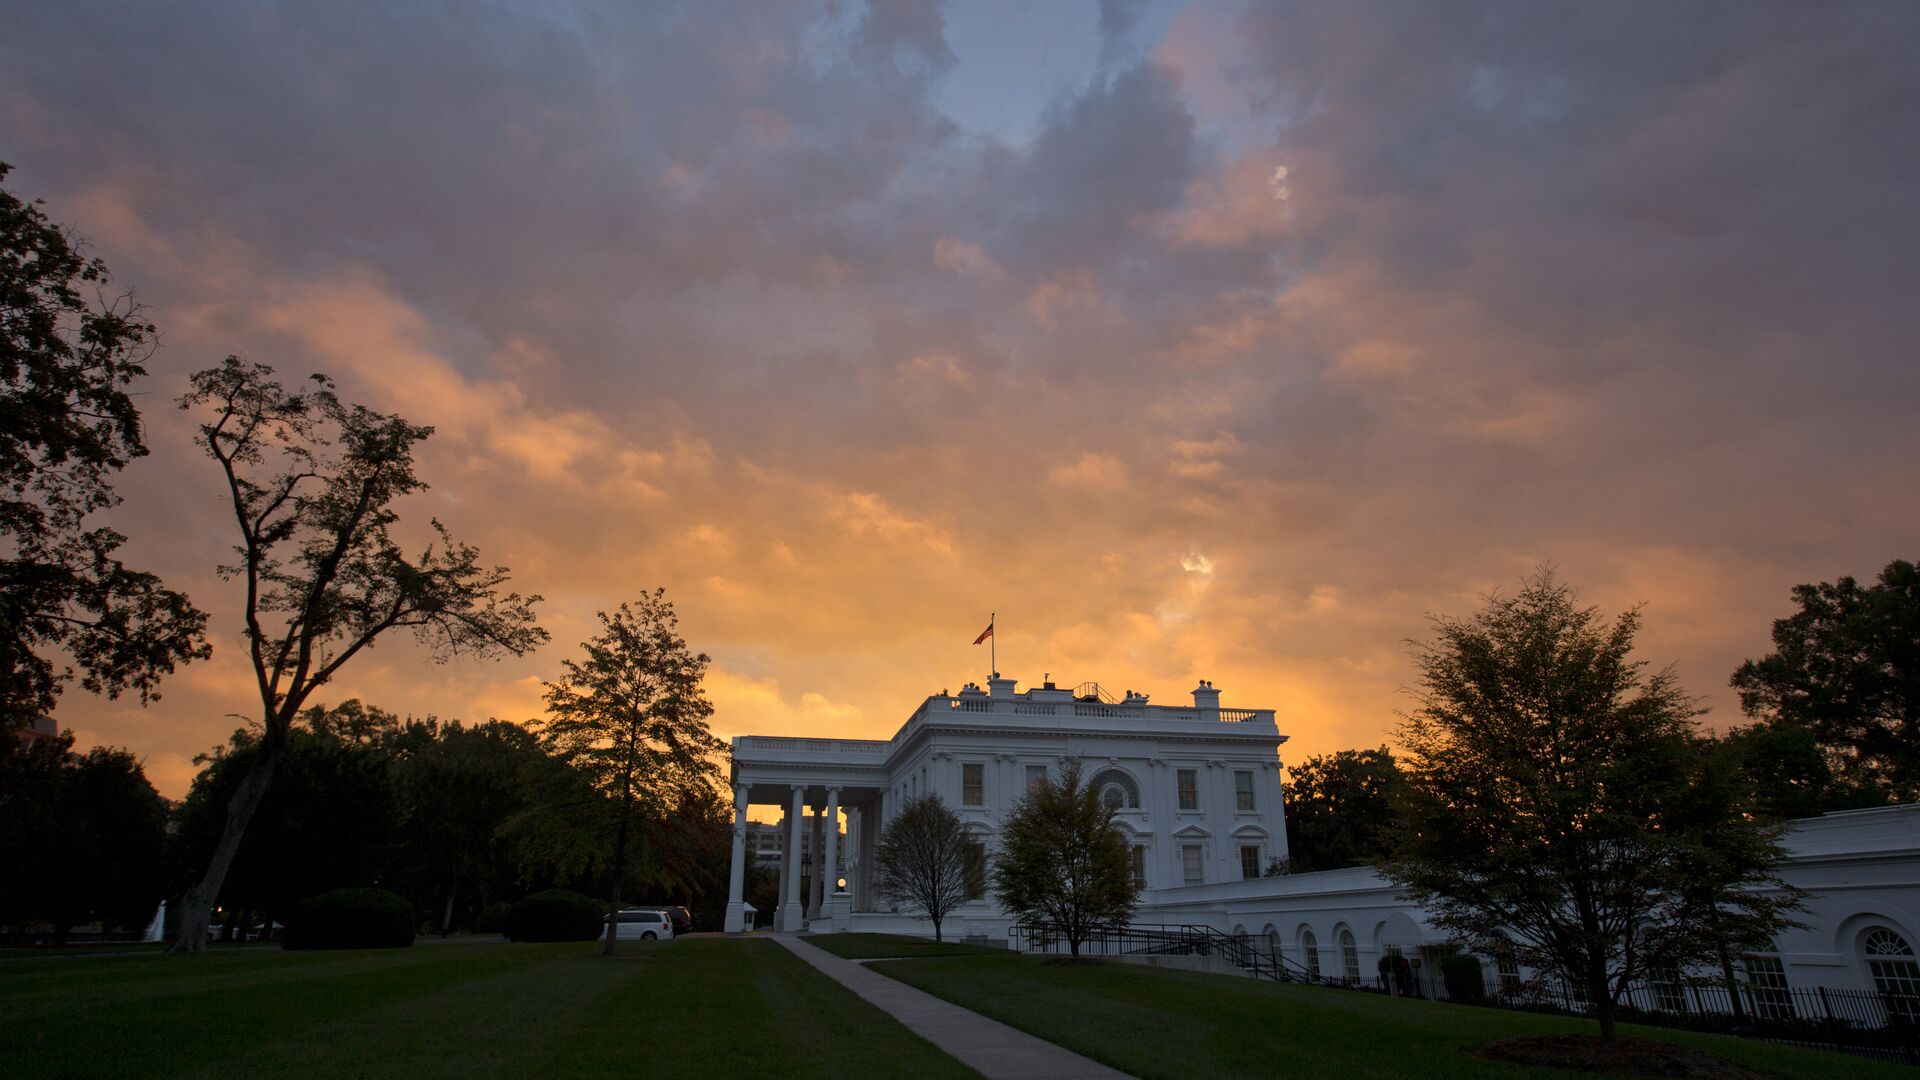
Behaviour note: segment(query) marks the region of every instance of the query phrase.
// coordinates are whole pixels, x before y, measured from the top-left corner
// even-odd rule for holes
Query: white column
[[[828,896],[839,891],[837,881],[837,873],[839,849],[838,839],[839,799],[841,788],[837,786],[829,786],[826,822],[826,837],[824,875],[825,891]]]
[[[784,929],[785,907],[788,897],[789,876],[787,870],[792,857],[789,850],[790,818],[788,812],[783,808],[778,827],[781,840],[781,866],[777,881],[777,896],[775,908],[771,915],[771,925],[776,930]]]
[[[815,808],[812,820],[812,840],[810,851],[813,870],[807,891],[807,919],[818,920],[823,914],[824,884],[824,872],[822,866],[824,814]]]
[[[736,811],[733,832],[728,901],[725,918],[724,931],[730,933],[739,933],[749,928],[744,925],[744,874],[746,866],[745,828],[748,810],[749,788],[744,784],[735,786]]]
[[[781,930],[796,932],[801,929],[804,907],[802,902],[800,870],[806,789],[805,785],[791,785],[792,796],[788,820],[789,824],[783,872],[783,879],[787,886],[783,891],[781,918]]]

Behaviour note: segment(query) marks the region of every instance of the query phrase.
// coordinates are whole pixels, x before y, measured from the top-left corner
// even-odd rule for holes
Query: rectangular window
[[[1026,770],[1026,781],[1027,791],[1031,792],[1039,788],[1046,778],[1047,770],[1045,766],[1037,765],[1027,765]]]
[[[987,863],[986,853],[982,842],[970,840],[965,843],[965,876],[968,900],[980,900],[986,893]]]
[[[1746,957],[1742,963],[1746,970],[1748,988],[1755,1013],[1762,1019],[1787,1019],[1793,1017],[1794,1013],[1786,975],[1781,960],[1776,957]]]
[[[1195,885],[1204,883],[1202,847],[1195,843],[1181,846],[1181,852],[1184,884]]]
[[[1254,772],[1241,770],[1235,772],[1236,811],[1246,813],[1254,812],[1256,808],[1255,803]]]
[[[1178,795],[1178,807],[1182,810],[1198,810],[1197,771],[1193,769],[1181,769],[1177,771]]]
[[[1654,993],[1656,1006],[1659,1011],[1671,1013],[1685,1013],[1687,1009],[1684,986],[1678,968],[1664,967],[1653,972],[1651,982]]]
[[[1133,881],[1137,889],[1144,889],[1146,885],[1146,865],[1147,847],[1135,845],[1131,849],[1131,867]]]
[[[984,764],[970,763],[962,765],[963,794],[963,806],[980,806],[984,804]]]
[[[1496,955],[1496,966],[1501,994],[1507,996],[1518,995],[1522,988],[1522,980],[1516,954],[1511,951],[1503,949]]]
[[[1260,878],[1262,869],[1260,856],[1261,850],[1258,845],[1242,845],[1239,849],[1243,879]]]

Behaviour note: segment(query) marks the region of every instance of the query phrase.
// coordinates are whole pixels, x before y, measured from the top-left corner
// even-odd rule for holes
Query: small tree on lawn
[[[1128,847],[1113,825],[1113,810],[1104,805],[1095,789],[1083,783],[1080,765],[1070,762],[1057,780],[1047,776],[1024,797],[1007,819],[993,873],[994,887],[1004,907],[1025,921],[1046,923],[1067,938],[1072,955],[1078,958],[1081,944],[1100,928],[1125,924],[1132,916],[1139,891],[1131,873]]]
[[[616,818],[612,858],[612,914],[619,912],[637,807],[649,811],[649,819],[664,818],[690,789],[718,784],[725,745],[711,733],[707,722],[713,711],[701,687],[709,656],[693,653],[680,635],[672,605],[658,589],[611,614],[598,613],[604,632],[582,645],[586,658],[566,661],[563,677],[547,686],[548,717],[542,733],[554,754],[586,776],[602,796],[613,799]],[[615,952],[617,919],[609,919],[604,955]]]
[[[884,827],[875,853],[876,887],[881,895],[921,911],[933,922],[937,941],[942,940],[942,924],[947,915],[975,894],[974,866],[969,838],[960,819],[937,795],[930,794],[908,801],[898,815]]]
[[[414,475],[412,449],[433,430],[340,401],[323,375],[301,392],[290,392],[272,377],[272,368],[228,357],[222,365],[196,373],[180,407],[211,412],[199,429],[197,443],[221,467],[239,536],[234,563],[219,568],[223,577],[243,582],[245,638],[262,708],[255,756],[225,809],[225,821],[203,876],[184,896],[176,951],[202,951],[212,907],[250,822],[287,750],[290,729],[311,696],[390,629],[410,629],[439,661],[457,655],[522,654],[549,640],[532,615],[539,597],[501,592],[508,571],[481,564],[475,548],[455,542],[435,520],[436,541],[410,557],[391,536],[398,500],[427,486]]]
[[[1640,618],[1631,610],[1609,625],[1543,569],[1512,598],[1492,597],[1472,619],[1436,619],[1437,640],[1419,649],[1420,705],[1402,726],[1407,778],[1403,840],[1387,875],[1469,945],[1490,955],[1509,948],[1523,963],[1554,972],[1586,994],[1605,1039],[1613,1038],[1616,994],[1644,974],[1708,959],[1715,937],[1690,924],[1712,910],[1737,915],[1736,893],[1773,884],[1769,868],[1777,853],[1762,827],[1747,823],[1704,787],[1693,720],[1699,711],[1668,670],[1650,675],[1629,655]],[[1761,925],[1745,918],[1737,939]],[[1708,837],[1720,858],[1707,861]],[[1727,920],[1714,933],[1734,933]]]

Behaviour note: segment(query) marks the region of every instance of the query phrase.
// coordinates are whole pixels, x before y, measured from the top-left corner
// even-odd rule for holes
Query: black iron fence
[[[1822,988],[1800,989],[1740,982],[1730,991],[1724,984],[1697,980],[1677,980],[1632,986],[1617,997],[1618,1021],[1726,1034],[1812,1048],[1831,1049],[1902,1063],[1920,1064],[1920,996]],[[1548,976],[1521,977],[1484,968],[1477,994],[1455,980],[1453,993],[1434,971],[1424,979],[1410,958],[1389,957],[1370,980],[1349,974],[1337,949],[1320,956],[1340,963],[1341,971],[1312,970],[1266,948],[1262,940],[1224,934],[1208,925],[1160,924],[1101,928],[1087,933],[1078,946],[1081,956],[1164,955],[1219,957],[1257,977],[1406,997],[1432,997],[1464,1004],[1580,1016],[1591,1015],[1590,1002],[1580,989]],[[1028,952],[1065,955],[1071,948],[1066,933],[1048,924],[1018,924],[1008,932],[1011,948]]]

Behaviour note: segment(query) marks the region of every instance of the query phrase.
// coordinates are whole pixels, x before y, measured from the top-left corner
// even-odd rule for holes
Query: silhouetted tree
[[[61,649],[79,669],[83,688],[112,697],[131,688],[145,701],[157,697],[158,680],[179,664],[211,654],[204,637],[206,615],[152,574],[129,568],[117,556],[125,536],[88,519],[120,502],[111,481],[131,460],[146,454],[139,416],[128,387],[143,374],[155,330],[129,295],[107,296],[108,273],[34,204],[0,188],[0,730],[21,727],[52,711],[62,687],[75,673],[44,654]],[[0,180],[11,169],[0,162]]]
[[[202,878],[184,895],[177,951],[200,951],[215,896],[286,751],[291,725],[311,696],[358,654],[392,629],[408,629],[441,660],[453,655],[523,654],[549,639],[532,618],[537,598],[502,592],[508,572],[481,565],[475,548],[455,542],[435,520],[437,541],[410,558],[390,536],[396,501],[427,486],[414,475],[412,448],[433,430],[341,401],[321,375],[302,392],[290,392],[272,377],[272,368],[229,357],[222,365],[196,373],[180,407],[212,412],[199,429],[198,443],[222,469],[239,533],[238,560],[220,572],[243,583],[245,634],[262,708],[256,755],[225,808],[224,827]]]
[[[875,887],[879,894],[921,912],[933,923],[937,942],[941,940],[945,918],[974,893],[969,878],[969,838],[958,816],[934,793],[908,800],[882,830],[874,853]]]
[[[1067,939],[1072,956],[1078,957],[1081,944],[1100,929],[1127,923],[1137,903],[1138,887],[1132,875],[1127,845],[1113,825],[1114,810],[1104,804],[1092,786],[1084,783],[1080,766],[1070,761],[1057,778],[1047,775],[1015,806],[1003,826],[1000,849],[993,865],[993,883],[1003,906],[1022,920],[1045,923]]]
[[[1613,1038],[1616,994],[1642,973],[1697,960],[1708,939],[1732,932],[1699,933],[1686,924],[1704,910],[1697,884],[1708,874],[1724,911],[1739,888],[1772,883],[1770,868],[1779,855],[1767,833],[1730,813],[1729,804],[1702,791],[1693,719],[1699,711],[1668,669],[1651,675],[1629,654],[1640,623],[1637,609],[1606,625],[1594,609],[1578,607],[1573,591],[1543,569],[1512,598],[1492,597],[1472,619],[1435,619],[1436,639],[1415,654],[1422,677],[1420,706],[1401,727],[1407,778],[1403,842],[1385,871],[1413,899],[1429,906],[1440,924],[1485,952],[1511,948],[1523,962],[1557,973],[1586,992],[1605,1039]],[[1709,852],[1726,856],[1719,868],[1701,869]]]
[[[1835,582],[1796,586],[1791,594],[1801,610],[1772,624],[1774,651],[1761,659],[1746,661],[1731,677],[1747,714],[1767,722],[1803,727],[1831,753],[1842,788],[1874,792],[1878,803],[1920,801],[1920,567],[1898,559],[1882,569],[1877,583],[1864,587],[1848,576]]]
[[[599,613],[603,633],[582,645],[584,659],[565,661],[563,677],[546,685],[547,718],[541,732],[552,753],[588,779],[594,789],[613,800],[612,911],[619,911],[638,807],[652,817],[673,808],[689,789],[717,786],[720,776],[718,764],[726,748],[707,727],[712,711],[701,684],[709,657],[692,652],[678,631],[677,617],[660,588],[611,614]],[[604,954],[612,955],[617,941],[615,923],[609,919]]]
[[[124,750],[96,747],[83,754],[74,754],[71,732],[33,739],[16,739],[0,734],[0,867],[0,922],[43,921],[51,925],[54,945],[64,944],[72,927],[94,921],[123,926],[143,925],[156,908],[162,893],[167,804],[146,778],[138,761]]]
[[[1371,750],[1348,750],[1311,758],[1290,768],[1285,801],[1285,819],[1288,836],[1288,872],[1327,870],[1379,863],[1389,856],[1399,824],[1396,801],[1403,779],[1390,749],[1382,747]]]

